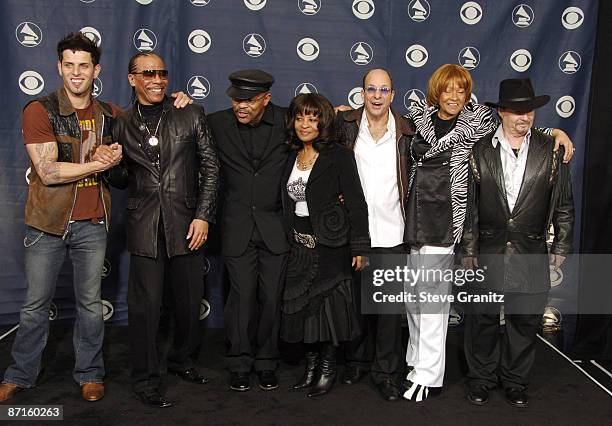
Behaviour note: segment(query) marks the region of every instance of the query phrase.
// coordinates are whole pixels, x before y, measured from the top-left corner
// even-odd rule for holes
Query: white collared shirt
[[[354,150],[358,171],[368,208],[369,229],[372,247],[394,247],[403,243],[404,223],[397,183],[397,154],[395,120],[390,111],[386,132],[376,143],[370,132],[366,113],[364,110],[362,117]]]
[[[498,143],[501,145],[500,153],[505,187],[508,205],[511,213],[512,212],[517,200],[521,187],[526,166],[528,152],[531,133],[531,130],[528,131],[519,150],[518,156],[516,156],[505,136],[503,130],[502,125],[500,125],[497,130],[492,139],[493,148],[496,148]]]

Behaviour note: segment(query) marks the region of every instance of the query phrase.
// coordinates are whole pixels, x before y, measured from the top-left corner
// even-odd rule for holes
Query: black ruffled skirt
[[[335,248],[318,245],[314,248],[308,248],[303,245],[293,241],[288,261],[285,289],[283,293],[281,335],[282,340],[291,343],[302,342],[306,343],[327,342],[338,343],[355,339],[360,333],[356,309],[353,303],[350,248],[346,246]],[[295,216],[295,231],[313,235],[309,219]]]

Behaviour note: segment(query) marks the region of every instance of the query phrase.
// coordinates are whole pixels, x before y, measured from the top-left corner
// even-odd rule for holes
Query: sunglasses
[[[389,95],[392,91],[392,89],[388,87],[377,87],[369,85],[365,90],[366,93],[370,95],[375,95],[377,91],[380,91],[381,95],[381,96],[385,96]]]
[[[168,78],[168,70],[162,69],[160,70],[144,70],[140,72],[134,72],[131,74],[142,74],[143,78],[148,80],[153,79],[157,76],[161,79],[165,79],[164,80]]]

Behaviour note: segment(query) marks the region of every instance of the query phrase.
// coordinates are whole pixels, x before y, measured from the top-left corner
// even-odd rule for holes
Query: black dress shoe
[[[185,381],[192,383],[199,384],[205,384],[209,383],[209,379],[203,376],[194,368],[190,368],[183,371],[171,371]]]
[[[525,392],[525,390],[517,387],[510,387],[505,389],[505,394],[507,402],[516,407],[523,408],[528,406],[528,397]]]
[[[348,365],[341,379],[341,383],[346,385],[350,385],[355,384],[359,382],[367,375],[368,371],[360,366],[352,365]]]
[[[174,403],[165,399],[157,389],[153,391],[145,391],[136,393],[143,403],[160,408],[173,407]]]
[[[468,391],[467,398],[471,404],[482,406],[486,404],[489,400],[489,393],[486,387],[482,385],[471,385]]]
[[[384,380],[376,385],[383,399],[387,401],[400,401],[400,395],[399,390],[395,383],[389,378]]]
[[[256,372],[258,376],[259,382],[259,386],[262,390],[267,391],[277,389],[279,385],[274,371],[270,370],[264,370]]]
[[[232,372],[230,379],[230,389],[236,391],[242,392],[250,390],[250,374],[246,372]]]

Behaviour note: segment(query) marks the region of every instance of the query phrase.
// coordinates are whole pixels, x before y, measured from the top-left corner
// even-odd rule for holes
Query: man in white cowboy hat
[[[465,343],[465,354],[468,367],[468,400],[475,405],[484,405],[488,400],[488,391],[501,382],[508,402],[517,407],[526,407],[528,403],[526,389],[530,370],[534,362],[536,334],[547,302],[550,285],[549,263],[558,268],[571,250],[574,216],[573,201],[569,167],[560,160],[562,152],[554,152],[551,137],[533,128],[535,110],[549,102],[549,96],[535,96],[530,79],[510,79],[501,81],[498,102],[485,104],[498,109],[502,124],[475,144],[471,154],[467,213],[462,244],[464,265],[469,268],[479,267],[486,272],[484,281],[470,284],[470,291],[477,295],[494,293],[504,296],[505,334],[499,334],[499,304],[478,302],[470,304],[471,315],[466,316]],[[549,255],[546,243],[546,234],[551,222],[554,227],[554,239]]]

